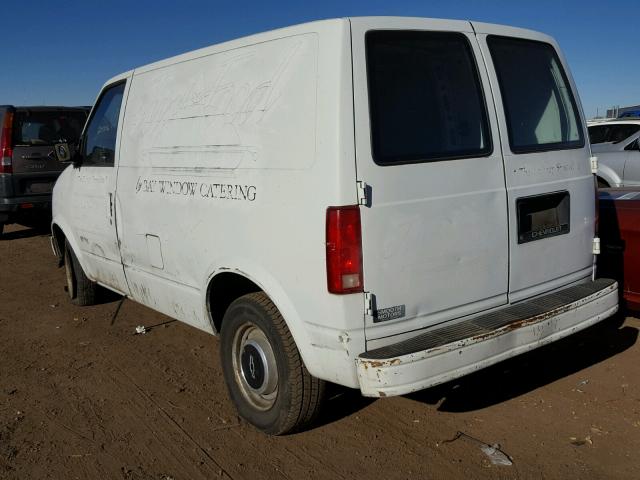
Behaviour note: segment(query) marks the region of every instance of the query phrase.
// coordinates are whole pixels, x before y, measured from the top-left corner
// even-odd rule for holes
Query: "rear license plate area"
[[[516,200],[518,229],[518,243],[520,244],[569,233],[570,229],[570,194],[566,191],[520,198]]]

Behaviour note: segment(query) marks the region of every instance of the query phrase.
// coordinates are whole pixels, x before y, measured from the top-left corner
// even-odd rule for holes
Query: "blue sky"
[[[332,17],[374,15],[399,15],[467,19],[512,25],[541,31],[552,35],[560,44],[570,64],[586,114],[590,117],[613,105],[640,104],[640,59],[637,48],[640,38],[640,2],[636,0],[609,1],[575,0],[477,0],[343,1],[325,0],[305,2],[206,1],[186,0],[172,2],[160,0],[98,1],[4,0],[3,7],[2,47],[0,74],[0,104],[59,104],[66,105],[91,104],[105,80],[123,71],[180,53],[245,35],[301,22]]]

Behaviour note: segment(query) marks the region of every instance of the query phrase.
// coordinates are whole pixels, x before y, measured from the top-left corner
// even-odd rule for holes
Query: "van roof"
[[[277,29],[261,32],[215,44],[157,61],[120,74],[108,80],[104,85],[108,85],[128,77],[132,74],[144,73],[179,63],[225,51],[282,37],[312,32],[316,28],[325,28],[330,25],[345,24],[349,22],[357,22],[362,24],[378,22],[382,19],[387,20],[392,23],[396,23],[404,21],[417,21],[426,20],[440,22],[455,22],[460,24],[460,31],[465,31],[481,33],[498,33],[507,36],[544,37],[552,42],[554,40],[539,32],[503,25],[478,22],[467,20],[441,19],[422,17],[381,16],[365,16],[361,17],[348,17],[319,20],[283,27]]]

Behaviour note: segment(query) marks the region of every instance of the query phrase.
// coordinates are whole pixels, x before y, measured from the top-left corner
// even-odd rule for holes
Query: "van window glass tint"
[[[125,84],[121,83],[110,88],[101,96],[93,114],[89,121],[85,140],[83,164],[95,166],[112,166],[114,163],[116,140],[119,116]]]
[[[583,132],[575,101],[566,76],[555,50],[551,45],[541,42],[494,36],[490,36],[488,42],[498,78],[506,116],[511,150],[515,153],[572,148],[578,148],[584,145]]]
[[[588,127],[590,141],[592,144],[605,143],[618,143],[622,142],[640,130],[640,125],[632,124],[626,125],[601,125]]]
[[[596,144],[605,142],[606,136],[609,127],[603,126],[593,126],[588,128],[588,132],[591,145],[592,144]]]
[[[485,104],[476,66],[468,40],[463,34],[435,32],[373,31],[366,34],[367,67],[373,156],[376,163],[386,165],[392,164],[440,160],[487,155],[491,149]]]
[[[17,110],[14,117],[13,133],[14,137],[14,145],[26,146],[51,145],[61,142],[75,143],[77,144],[86,120],[86,112],[79,111],[29,110]]]

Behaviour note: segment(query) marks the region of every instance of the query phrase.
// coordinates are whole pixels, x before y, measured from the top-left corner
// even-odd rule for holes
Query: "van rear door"
[[[552,38],[535,32],[473,22],[485,58],[499,116],[508,200],[510,243],[509,299],[512,303],[588,277],[592,274],[594,225],[594,181],[589,160],[589,150],[584,120],[574,85],[560,51]]]
[[[367,184],[367,206],[361,207],[364,281],[365,301],[371,300],[372,310],[365,318],[368,348],[373,348],[386,337],[412,331],[507,303],[508,281],[508,220],[503,162],[494,108],[486,70],[473,30],[469,22],[386,18],[384,19],[351,19],[352,38],[357,179]]]

